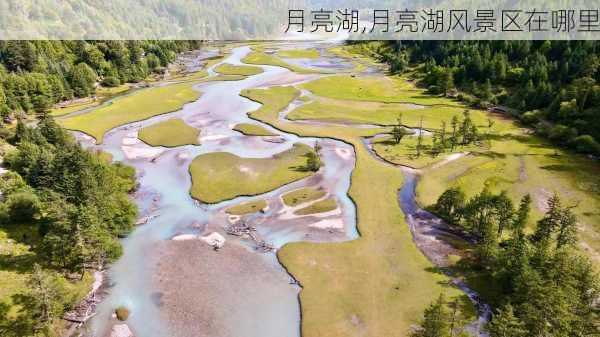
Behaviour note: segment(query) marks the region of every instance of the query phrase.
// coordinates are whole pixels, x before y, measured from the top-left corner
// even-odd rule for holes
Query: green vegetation
[[[538,134],[548,138],[553,142],[584,153],[600,154],[600,121],[597,117],[600,106],[600,88],[598,72],[597,42],[573,41],[511,41],[507,43],[500,41],[462,41],[458,43],[442,41],[424,41],[398,42],[387,42],[387,48],[379,48],[378,53],[392,65],[393,71],[401,72],[407,70],[410,64],[420,64],[417,70],[424,86],[434,93],[446,93],[461,90],[460,98],[476,106],[485,106],[489,103],[508,106],[513,114],[534,128]]]
[[[270,158],[261,159],[253,158],[241,158],[232,154],[223,152],[205,154],[197,157],[192,161],[190,168],[192,179],[191,195],[202,202],[215,203],[241,196],[249,196],[261,194],[275,189],[281,186],[308,176],[313,173],[304,167],[307,155],[313,151],[310,147],[299,143],[294,145],[291,149],[278,154]]]
[[[267,207],[266,201],[262,199],[253,201],[243,203],[230,207],[226,209],[226,213],[234,215],[244,215],[258,212],[262,210]]]
[[[319,120],[329,122],[337,122],[363,124],[386,125],[393,125],[397,123],[397,118],[401,115],[405,126],[418,127],[421,117],[423,117],[423,128],[428,129],[440,128],[440,122],[445,121],[449,124],[453,116],[461,116],[466,108],[458,107],[437,105],[420,107],[401,103],[386,103],[363,101],[364,102],[349,101],[334,99],[320,98],[315,101],[301,106],[287,114],[287,118],[291,120]],[[472,121],[479,127],[486,126],[488,117],[486,113],[480,110],[470,110]],[[494,129],[499,130],[504,124],[498,123]]]
[[[0,114],[4,117],[13,116],[21,112],[32,113],[45,113],[56,103],[78,97],[87,97],[96,94],[95,84],[100,81],[106,87],[113,87],[118,91],[122,83],[142,81],[151,74],[162,72],[167,65],[175,59],[176,53],[199,47],[199,43],[191,41],[45,41],[0,41]],[[97,92],[102,95],[104,90]]]
[[[282,199],[285,205],[292,207],[311,201],[319,199],[325,196],[326,192],[324,190],[308,187],[291,191],[282,195]]]
[[[435,155],[431,154],[432,144],[431,145],[432,137],[423,137],[423,142],[421,148],[423,152],[421,155],[417,155],[418,139],[414,136],[404,137],[401,143],[396,144],[391,137],[380,138],[373,141],[372,147],[374,152],[380,157],[385,160],[395,164],[404,165],[415,168],[422,168],[436,163],[444,159],[444,156]]]
[[[334,210],[338,207],[335,198],[327,198],[327,199],[315,202],[306,207],[304,207],[294,212],[294,214],[299,215],[307,215],[328,212]]]
[[[252,52],[249,54],[242,60],[244,63],[260,65],[269,65],[282,67],[294,72],[303,74],[316,73],[328,73],[330,72],[302,68],[286,62],[275,55],[267,54],[262,48],[258,47],[254,47]]]
[[[319,51],[315,49],[281,49],[277,51],[277,55],[282,58],[318,58],[320,55]]]
[[[152,146],[157,146],[174,147],[186,145],[194,145],[199,144],[198,139],[200,131],[197,129],[190,126],[180,119],[170,119],[143,128],[140,130],[138,135],[139,139]]]
[[[411,337],[455,337],[466,337],[472,335],[463,330],[464,325],[469,323],[457,314],[459,311],[458,309],[461,304],[455,300],[448,303],[443,293],[424,311],[424,317],[420,326],[411,333]]]
[[[250,136],[276,136],[277,134],[272,132],[268,130],[262,126],[257,124],[245,123],[241,123],[234,126],[233,130],[240,132],[245,135]]]
[[[391,336],[399,334],[406,334],[430,301],[445,288],[451,299],[459,298],[460,316],[472,318],[473,308],[469,301],[450,285],[444,275],[436,271],[415,246],[396,199],[398,190],[402,183],[402,173],[397,169],[384,164],[371,157],[362,143],[361,137],[374,135],[381,130],[364,128],[359,129],[337,126],[295,125],[281,121],[277,117],[277,107],[287,106],[298,94],[297,90],[287,87],[274,87],[264,90],[255,90],[243,93],[264,104],[261,108],[249,115],[279,129],[304,136],[335,138],[348,142],[354,146],[357,158],[356,167],[352,173],[352,183],[349,194],[358,207],[357,222],[361,237],[354,241],[332,244],[301,242],[288,244],[278,251],[278,256],[286,268],[303,286],[300,296],[302,312],[302,332],[308,336]]]
[[[285,86],[283,87],[272,87],[268,89],[257,89],[243,90],[240,95],[249,99],[263,104],[263,106],[257,110],[249,113],[249,117],[259,120],[277,118],[280,111],[284,109],[300,94],[298,90],[290,86]]]
[[[330,76],[317,79],[300,86],[310,91],[319,96],[337,99],[355,101],[369,101],[385,103],[408,103],[428,105],[442,104],[456,106],[461,106],[459,102],[450,100],[446,98],[431,95],[422,90],[415,87],[404,78],[400,77],[365,76],[361,77],[343,76]]]
[[[64,107],[54,108],[50,110],[50,114],[55,117],[58,117],[70,114],[71,113],[99,105],[101,101],[95,101],[90,99],[83,102],[82,102],[65,106]]]
[[[0,314],[0,330],[3,336],[20,336],[47,335],[60,330],[61,322],[60,318],[64,312],[70,309],[87,293],[92,282],[89,271],[111,262],[120,256],[121,248],[118,238],[132,230],[137,211],[127,194],[135,187],[133,169],[119,164],[110,164],[96,154],[85,150],[48,115],[40,121],[35,129],[29,128],[20,121],[15,129],[4,133],[2,137],[15,147],[4,156],[4,161],[10,170],[0,177],[0,188],[3,197],[0,203]]]
[[[243,65],[234,65],[224,63],[226,64],[222,64],[215,68],[215,71],[221,74],[226,75],[238,75],[249,76],[258,74],[263,72],[263,69],[259,67]]]
[[[123,306],[119,307],[115,310],[115,314],[118,320],[122,321],[126,321],[128,318],[130,313],[128,309],[125,307],[121,307]]]
[[[486,186],[493,192],[506,191],[512,200],[517,200],[527,194],[532,196],[535,205],[532,209],[532,219],[539,219],[544,211],[546,201],[554,192],[562,195],[566,202],[578,206],[573,210],[580,220],[581,229],[579,233],[583,244],[587,246],[592,256],[597,256],[600,246],[600,238],[597,234],[600,230],[600,215],[597,211],[600,206],[600,197],[597,192],[600,185],[600,179],[597,174],[597,163],[577,155],[562,153],[535,136],[527,135],[518,130],[514,130],[509,133],[492,136],[491,143],[472,149],[472,154],[446,164],[441,168],[426,171],[417,187],[417,198],[422,205],[431,205],[449,187],[459,187],[469,198],[479,193],[477,186]]]
[[[441,216],[452,226],[474,238],[476,244],[469,259],[461,261],[461,268],[479,272],[478,278],[487,280],[482,294],[487,294],[486,300],[499,310],[489,326],[491,336],[497,337],[506,336],[506,330],[518,328],[519,334],[513,336],[539,336],[561,331],[565,336],[588,335],[597,332],[598,313],[594,307],[594,300],[600,293],[600,280],[589,259],[577,250],[577,218],[569,206],[564,206],[556,193],[548,200],[546,212],[536,225],[531,235],[526,235],[525,229],[528,223],[531,206],[531,197],[527,194],[521,200],[517,210],[505,191],[495,195],[485,187],[482,192],[467,200],[460,189],[452,188],[442,194],[433,208]]]
[[[424,167],[445,159],[442,155],[448,152],[463,151],[484,151],[491,148],[492,127],[496,123],[488,119],[488,127],[483,135],[480,129],[473,122],[469,111],[465,110],[462,120],[453,115],[449,128],[443,120],[440,129],[433,130],[430,135],[424,136],[425,131],[419,132],[418,130],[413,133],[402,126],[402,118],[398,118],[398,124],[393,127],[390,137],[377,139],[372,142],[373,150],[382,158],[392,163],[406,165],[412,167]],[[423,125],[421,120],[419,126]]]
[[[192,88],[192,83],[184,82],[141,90],[131,95],[122,97],[117,99],[109,105],[101,107],[88,113],[71,117],[60,121],[61,124],[66,128],[83,132],[95,138],[97,143],[102,143],[104,134],[115,127],[141,120],[179,109],[186,103],[196,100],[201,94]]]

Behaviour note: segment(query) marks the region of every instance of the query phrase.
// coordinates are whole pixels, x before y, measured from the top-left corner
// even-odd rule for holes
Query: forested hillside
[[[282,33],[281,27],[287,23],[288,8],[294,8],[304,4],[305,0],[283,1],[259,0],[146,0],[142,1],[130,0],[81,1],[77,0],[52,1],[48,0],[10,0],[0,2],[0,34],[9,39],[113,39],[118,40],[171,39],[175,40],[188,39],[200,40],[215,39],[243,39],[249,37],[265,37]],[[14,29],[17,27],[27,27],[24,29]]]
[[[113,87],[128,82],[137,82],[143,80],[151,73],[163,71],[166,66],[175,59],[177,53],[199,47],[200,42],[178,41],[0,41],[0,112],[3,118],[18,112],[33,113],[44,113],[55,103],[76,97],[86,97],[94,94],[96,82],[100,82],[104,86]]]
[[[137,210],[127,195],[135,186],[134,169],[118,164],[109,164],[105,158],[82,148],[69,133],[57,125],[48,115],[42,118],[36,128],[27,127],[20,120],[16,128],[3,130],[0,138],[3,150],[4,161],[9,170],[0,177],[0,233],[2,257],[0,263],[0,336],[10,336],[51,335],[63,313],[77,303],[88,290],[90,276],[86,271],[95,269],[118,258],[122,251],[118,238],[132,230]]]
[[[458,97],[476,106],[500,105],[508,107],[510,112],[532,127],[540,134],[561,145],[568,146],[584,153],[600,154],[600,44],[596,41],[391,41],[382,43],[371,43],[366,46],[390,64],[393,72],[404,72],[416,65],[422,84],[434,93],[454,95],[458,89]]]

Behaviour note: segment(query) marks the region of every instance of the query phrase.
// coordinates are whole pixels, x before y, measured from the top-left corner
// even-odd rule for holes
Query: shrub
[[[573,141],[572,145],[576,150],[578,152],[590,154],[600,154],[600,144],[592,136],[588,135],[584,135],[576,137]]]
[[[561,124],[557,124],[550,129],[548,136],[551,140],[561,143],[565,143],[571,140],[576,137],[576,130],[567,126]]]
[[[118,320],[122,321],[126,321],[128,318],[130,314],[129,310],[126,307],[120,306],[115,311],[116,316]]]
[[[522,114],[521,119],[524,123],[529,124],[534,124],[538,122],[540,118],[540,111],[538,110],[531,110],[533,111],[528,111]]]
[[[12,194],[8,197],[6,203],[9,217],[12,222],[27,221],[31,221],[36,216],[40,209],[41,204],[37,196],[30,192],[25,191]]]
[[[112,76],[108,76],[104,78],[102,82],[102,85],[108,87],[116,87],[120,85],[121,83],[120,79],[116,77]]]

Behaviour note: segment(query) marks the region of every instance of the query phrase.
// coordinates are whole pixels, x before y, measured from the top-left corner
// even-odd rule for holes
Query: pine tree
[[[574,246],[577,242],[577,218],[572,212],[570,208],[563,208],[562,213],[560,219],[560,223],[556,240],[556,248],[559,249],[564,246]]]
[[[525,324],[515,316],[512,305],[508,304],[498,310],[497,312],[493,317],[492,321],[487,326],[490,337],[528,337],[528,332],[525,327]]]
[[[457,144],[458,140],[458,133],[457,135],[458,129],[458,125],[459,123],[458,118],[455,114],[451,119],[452,135],[450,140],[451,142],[451,152],[453,152]]]
[[[446,122],[444,121],[443,120],[441,124],[440,139],[440,143],[442,151],[443,152],[445,152],[446,147],[447,149],[446,130]]]
[[[517,211],[516,216],[512,224],[512,229],[514,233],[522,234],[527,224],[531,205],[531,196],[527,193],[521,200]]]
[[[35,330],[41,332],[47,330],[48,326],[61,314],[63,309],[61,299],[64,295],[62,290],[59,286],[54,277],[44,270],[37,264],[35,264],[31,275],[28,280],[28,292],[26,296],[29,300],[28,310],[36,322]]]
[[[441,293],[437,300],[430,305],[424,312],[424,318],[421,324],[422,328],[414,333],[412,337],[450,337],[450,316],[445,307],[445,296]]]
[[[401,113],[397,120],[397,124],[393,126],[392,132],[392,136],[396,145],[400,143],[402,139],[407,133],[405,129],[402,124],[402,116]]]
[[[422,130],[423,132],[422,126],[423,116],[420,117],[419,130],[419,134],[417,140],[417,144],[416,148],[417,152],[417,157],[420,157],[421,153],[422,143]]]

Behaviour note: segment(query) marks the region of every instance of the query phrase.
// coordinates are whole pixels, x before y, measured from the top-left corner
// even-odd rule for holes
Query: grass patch
[[[368,102],[366,101],[360,102],[335,99],[319,98],[318,100],[302,105],[289,113],[286,117],[291,120],[316,120],[328,122],[339,122],[361,124],[395,125],[399,116],[402,115],[402,124],[411,127],[418,127],[422,116],[424,129],[440,129],[442,121],[446,121],[448,131],[452,117],[456,116],[462,119],[464,110],[469,110],[472,121],[479,127],[487,127],[487,119],[491,117],[485,111],[468,109],[461,107],[439,105],[420,107],[409,104],[397,103]],[[508,123],[496,122],[492,130],[497,131],[507,128]],[[454,102],[448,100],[449,104]]]
[[[441,97],[426,94],[424,90],[417,88],[411,83],[407,82],[405,78],[396,76],[392,77],[372,76],[353,77],[351,76],[331,76],[321,78],[301,85],[301,87],[310,91],[316,95],[330,98],[355,101],[370,101],[388,103],[410,103],[426,105],[443,104],[457,106],[463,106],[460,102]]]
[[[280,58],[274,55],[265,53],[261,48],[255,47],[252,52],[247,55],[242,61],[247,64],[264,65],[269,65],[282,67],[294,72],[303,74],[322,73],[330,73],[332,72],[308,69],[297,66],[286,62]]]
[[[234,126],[233,130],[237,131],[245,135],[250,136],[276,136],[277,134],[272,132],[268,130],[262,126],[256,124],[246,123],[241,123]]]
[[[299,135],[340,139],[354,146],[357,159],[349,195],[358,207],[357,222],[362,237],[354,241],[331,244],[305,242],[289,243],[278,251],[278,257],[287,269],[303,286],[300,296],[302,315],[302,333],[307,336],[345,337],[350,336],[385,336],[408,335],[411,325],[418,321],[423,311],[440,292],[446,291],[450,298],[459,296],[464,305],[460,310],[472,320],[473,308],[466,296],[449,284],[448,278],[434,268],[415,246],[410,232],[397,202],[397,192],[403,180],[401,171],[372,158],[362,143],[361,137],[374,135],[381,130],[373,128],[351,128],[339,126],[297,125],[278,120],[277,111],[271,104],[281,106],[281,91],[286,92],[289,99],[298,94],[293,88],[276,87],[268,89],[246,93],[265,105],[249,116],[270,124],[276,128]]]
[[[268,206],[265,200],[261,199],[261,200],[252,201],[244,203],[239,204],[226,209],[226,213],[234,215],[244,215],[258,212],[262,210]]]
[[[324,190],[310,187],[305,187],[285,193],[282,197],[283,203],[288,206],[293,207],[304,203],[322,198],[326,193]]]
[[[249,99],[264,104],[259,109],[249,113],[249,116],[259,120],[277,118],[280,111],[287,107],[294,99],[300,95],[299,91],[293,87],[289,86],[283,86],[279,87],[272,87],[268,89],[247,89],[242,91],[240,95]]]
[[[145,127],[140,130],[138,135],[139,139],[152,146],[158,146],[173,147],[193,144],[194,145],[199,144],[198,139],[200,131],[197,129],[190,126],[180,119],[170,119],[165,121],[161,122]]]
[[[584,243],[598,253],[600,249],[600,180],[598,173],[598,164],[582,156],[562,152],[557,150],[541,139],[524,133],[518,129],[513,129],[512,132],[494,135],[490,148],[475,149],[472,154],[438,168],[427,170],[417,187],[417,198],[422,205],[432,205],[445,189],[455,186],[460,187],[468,197],[475,196],[485,185],[495,193],[506,190],[515,204],[526,194],[530,194],[533,200],[530,227],[542,216],[546,200],[556,191],[566,205],[578,205],[573,210],[577,216],[582,229],[579,234]]]
[[[72,117],[59,121],[62,126],[68,129],[80,131],[85,133],[95,138],[98,144],[102,143],[104,134],[110,130],[116,127],[133,122],[143,120],[157,115],[178,110],[185,104],[194,101],[200,97],[200,93],[192,88],[192,83],[188,82],[184,82],[141,90],[131,95],[122,97],[117,99],[110,104],[99,108],[88,113]]]
[[[122,94],[130,90],[131,88],[128,84],[124,84],[116,87],[98,87],[96,90],[96,99],[88,98],[84,100],[80,100],[75,103],[60,107],[55,107],[50,110],[50,114],[55,117],[65,116],[71,113],[79,111],[96,106],[100,105],[104,101],[112,97],[117,95]]]
[[[316,202],[306,207],[300,209],[294,212],[294,214],[299,215],[306,215],[322,213],[328,212],[334,210],[338,207],[336,202],[334,198],[327,198],[327,199]]]
[[[50,111],[50,115],[57,117],[64,116],[74,112],[83,110],[92,107],[99,105],[101,102],[97,100],[93,100],[89,99],[88,101],[79,103],[71,104],[61,107],[52,108]]]
[[[415,168],[421,168],[435,163],[442,160],[445,157],[442,155],[434,156],[429,153],[432,146],[432,136],[423,136],[421,156],[417,156],[417,136],[405,136],[402,140],[400,144],[394,144],[391,137],[381,138],[374,141],[373,140],[372,147],[375,153],[385,160],[395,164],[405,165]]]
[[[221,74],[226,75],[238,75],[249,76],[258,74],[263,72],[263,69],[259,67],[243,65],[235,65],[224,63],[226,64],[222,64],[215,68],[215,71]]]
[[[191,162],[190,171],[192,178],[191,196],[203,202],[215,203],[241,196],[252,196],[267,192],[289,183],[308,176],[314,173],[304,169],[307,154],[314,151],[311,147],[297,142],[291,149],[278,154],[270,158],[242,158],[227,152],[210,153],[198,156]]]
[[[320,55],[319,51],[315,49],[281,49],[277,51],[277,55],[282,58],[318,58]]]
[[[28,287],[27,283],[36,262],[42,265],[44,261],[36,255],[32,248],[39,243],[39,239],[36,226],[25,224],[3,224],[0,228],[0,331],[4,331],[8,336],[20,336],[27,331],[32,331],[36,322],[28,319],[28,310],[26,298]],[[93,282],[93,277],[87,272],[82,279],[75,281],[66,280],[60,273],[52,271],[64,288],[66,297],[64,302],[69,305],[73,305],[80,301],[88,292]],[[56,331],[59,331],[62,321],[58,320],[56,325]]]

